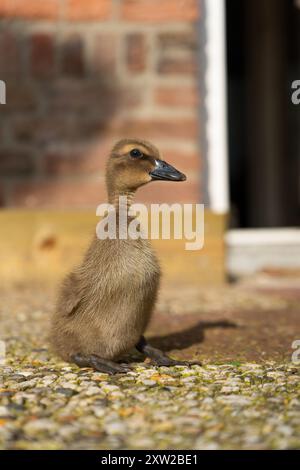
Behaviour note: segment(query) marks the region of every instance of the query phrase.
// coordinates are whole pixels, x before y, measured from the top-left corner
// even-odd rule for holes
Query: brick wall
[[[197,0],[0,0],[0,79],[5,80],[7,88],[7,105],[0,105],[0,205],[8,207],[94,207],[105,198],[105,192],[103,172],[107,153],[116,140],[123,137],[138,137],[152,140],[161,150],[164,157],[188,175],[187,183],[175,185],[158,182],[141,189],[138,200],[158,202],[166,201],[197,202],[200,197],[200,161],[198,138],[197,40],[196,23],[199,13]]]

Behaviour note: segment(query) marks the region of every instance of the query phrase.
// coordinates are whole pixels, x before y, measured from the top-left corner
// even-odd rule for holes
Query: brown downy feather
[[[136,345],[147,326],[156,300],[160,277],[160,269],[159,264],[148,240],[142,239],[110,239],[100,240],[95,237],[92,241],[82,262],[64,281],[61,287],[55,312],[52,319],[50,339],[54,349],[65,361],[70,361],[72,355],[79,353],[86,354],[95,354],[106,359],[116,359]],[[108,201],[113,204],[117,204],[119,196],[126,195],[131,200],[137,188],[151,181],[150,171],[155,167],[155,160],[159,158],[159,151],[150,144],[143,141],[133,140],[123,140],[114,147],[108,161],[106,176]],[[139,161],[129,157],[129,151],[137,147],[147,158]]]

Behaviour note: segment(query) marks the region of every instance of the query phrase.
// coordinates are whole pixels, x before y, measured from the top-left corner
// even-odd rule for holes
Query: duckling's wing
[[[82,299],[82,288],[80,284],[78,276],[74,273],[70,273],[65,279],[62,286],[59,296],[57,309],[62,315],[69,316],[74,314],[78,308]]]

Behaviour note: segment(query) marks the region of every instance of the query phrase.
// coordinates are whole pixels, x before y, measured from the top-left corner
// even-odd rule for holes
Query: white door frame
[[[230,208],[229,195],[229,177],[227,113],[226,21],[225,0],[201,0],[202,22],[201,28],[205,29],[203,46],[205,61],[204,70],[200,70],[204,75],[203,104],[205,111],[205,120],[201,123],[205,128],[205,135],[206,143],[204,156],[207,167],[207,201],[210,209],[217,214],[227,214]],[[300,268],[300,229],[283,228],[279,229],[269,228],[271,229],[250,229],[230,230],[224,235],[227,249],[227,269],[230,274],[238,276],[250,274],[265,267],[292,268]]]
[[[203,0],[202,5],[202,12],[204,16],[205,40],[204,48],[205,60],[204,82],[205,90],[204,103],[206,114],[205,131],[207,144],[205,157],[207,164],[207,190],[210,209],[214,212],[220,214],[226,214],[229,210],[229,186],[228,163],[227,118],[227,84],[226,61],[226,35],[225,0]]]

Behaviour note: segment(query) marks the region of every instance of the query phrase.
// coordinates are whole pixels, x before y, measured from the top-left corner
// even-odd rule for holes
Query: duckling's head
[[[134,191],[140,187],[154,180],[175,181],[186,181],[186,176],[182,173],[166,162],[162,160],[158,149],[150,143],[145,141],[134,139],[125,139],[118,142],[113,148],[107,163],[107,170],[106,175],[108,191],[118,193],[130,191]]]

